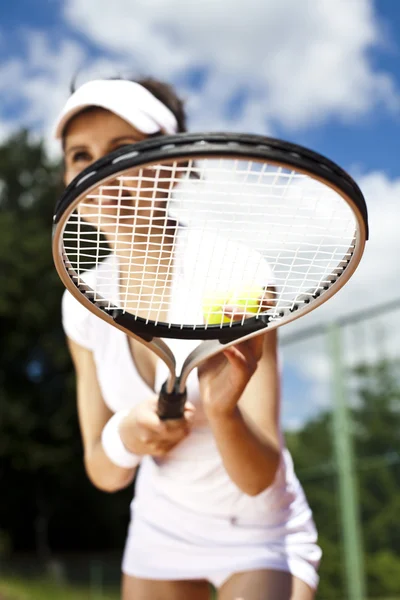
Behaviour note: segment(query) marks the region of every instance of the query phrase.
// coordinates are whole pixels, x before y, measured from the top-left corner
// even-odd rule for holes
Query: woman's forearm
[[[100,439],[93,447],[90,453],[86,453],[84,458],[85,468],[88,476],[92,483],[99,489],[106,492],[115,492],[125,488],[132,483],[135,475],[136,469],[127,469],[119,467],[112,463],[105,453]]]
[[[215,416],[209,420],[225,468],[233,482],[245,493],[251,496],[257,495],[271,485],[274,480],[281,456],[280,449],[277,445],[263,437],[244,417],[238,406],[235,411],[228,416]]]

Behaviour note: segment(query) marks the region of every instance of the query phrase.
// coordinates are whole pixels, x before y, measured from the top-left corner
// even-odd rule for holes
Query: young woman
[[[124,600],[210,600],[210,582],[217,588],[219,600],[313,600],[318,581],[317,570],[321,554],[311,512],[296,476],[280,430],[280,393],[276,330],[237,345],[210,359],[189,380],[188,399],[184,419],[161,422],[156,412],[160,373],[156,359],[149,350],[85,310],[67,291],[63,299],[63,323],[76,372],[79,419],[83,438],[85,467],[93,484],[105,491],[112,492],[130,485],[140,464],[122,567]],[[91,81],[73,93],[59,116],[55,133],[63,144],[66,184],[93,162],[121,146],[138,142],[150,136],[186,131],[183,105],[169,85],[148,78],[136,82],[118,79]]]

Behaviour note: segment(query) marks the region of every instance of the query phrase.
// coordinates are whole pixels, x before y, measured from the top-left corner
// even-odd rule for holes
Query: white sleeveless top
[[[304,524],[312,520],[311,513],[300,484],[295,474],[291,457],[282,440],[282,450],[281,461],[273,484],[266,490],[254,497],[246,495],[230,479],[224,467],[214,439],[202,409],[196,369],[190,375],[188,381],[188,398],[196,407],[196,416],[193,428],[188,436],[162,459],[147,456],[143,458],[136,485],[135,506],[141,514],[151,514],[157,511],[157,505],[162,499],[200,515],[219,518],[238,519],[248,524],[272,526],[274,530],[284,531],[291,521]],[[98,379],[104,401],[113,412],[129,408],[153,396],[155,392],[148,387],[139,374],[132,359],[127,335],[92,314],[76,301],[70,293],[66,291],[62,303],[62,320],[66,335],[80,345],[92,351],[97,370]],[[180,362],[200,342],[169,340],[167,342]],[[167,375],[166,366],[159,360],[156,377],[156,390],[159,390]],[[108,270],[114,257],[106,258]],[[89,272],[85,277],[88,281],[95,274]]]

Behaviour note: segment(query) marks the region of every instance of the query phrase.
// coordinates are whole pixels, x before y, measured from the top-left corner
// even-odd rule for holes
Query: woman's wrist
[[[230,421],[235,421],[241,418],[241,413],[239,407],[236,405],[232,407],[221,407],[217,405],[213,406],[210,402],[210,404],[205,410],[206,416],[210,424],[215,424],[217,427],[220,423],[224,423]]]
[[[106,424],[102,432],[101,441],[104,452],[111,462],[117,466],[122,468],[131,469],[136,468],[139,464],[141,460],[141,456],[134,453],[127,449],[122,440],[120,433],[120,428],[121,424],[128,415],[130,411],[128,410],[122,410],[117,412],[116,412]]]

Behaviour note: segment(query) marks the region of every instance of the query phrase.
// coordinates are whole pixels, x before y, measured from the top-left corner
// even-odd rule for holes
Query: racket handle
[[[161,420],[178,419],[182,418],[184,414],[184,408],[186,400],[186,389],[183,393],[179,392],[177,383],[174,387],[174,389],[170,394],[166,390],[166,381],[162,386],[158,401],[158,407],[157,411],[158,415]]]

